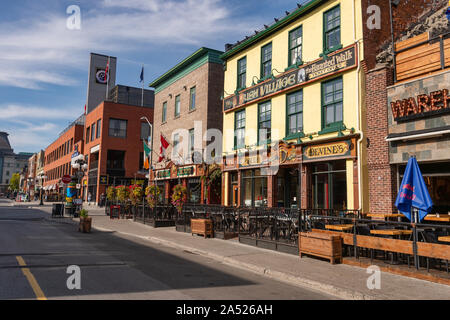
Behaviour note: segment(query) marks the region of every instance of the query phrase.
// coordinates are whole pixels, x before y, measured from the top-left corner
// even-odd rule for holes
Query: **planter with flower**
[[[137,184],[129,186],[129,197],[132,205],[131,208],[131,213],[133,214],[133,218],[138,212],[138,207],[142,208],[143,207],[139,205],[143,202],[144,191],[141,185]]]
[[[120,214],[122,217],[129,213],[129,209],[130,205],[129,206],[130,193],[129,188],[123,185],[121,185],[116,187],[116,198],[120,206]]]
[[[116,200],[116,190],[113,186],[109,186],[106,191],[106,194],[107,202],[105,206],[105,211],[106,215],[110,215],[111,207],[115,202]]]
[[[92,218],[88,216],[88,212],[86,209],[82,209],[80,212],[80,218],[79,231],[84,233],[88,233],[91,231],[92,219]]]

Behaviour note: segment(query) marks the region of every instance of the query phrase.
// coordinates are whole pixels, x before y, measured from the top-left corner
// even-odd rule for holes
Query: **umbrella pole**
[[[416,225],[418,222],[418,220],[417,209],[413,208],[411,208],[411,213],[413,217],[414,224],[413,225],[413,243],[414,259],[414,263],[417,270],[419,270],[420,266],[420,263],[419,258],[417,254],[417,239],[418,241],[417,229]]]

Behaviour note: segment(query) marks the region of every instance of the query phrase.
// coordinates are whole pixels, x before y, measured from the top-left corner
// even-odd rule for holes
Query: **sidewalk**
[[[93,219],[92,228],[101,231],[116,232],[118,236],[144,239],[161,245],[188,251],[208,257],[220,263],[226,264],[294,285],[321,291],[343,299],[384,299],[388,300],[409,299],[429,299],[450,300],[450,287],[445,285],[430,282],[381,272],[381,289],[369,290],[366,282],[371,275],[365,269],[346,265],[332,265],[327,262],[305,257],[301,259],[297,256],[282,253],[241,244],[235,240],[207,239],[189,234],[175,231],[175,227],[167,228],[155,228],[128,220],[110,220],[108,216],[104,216],[104,208],[90,207],[89,212]]]

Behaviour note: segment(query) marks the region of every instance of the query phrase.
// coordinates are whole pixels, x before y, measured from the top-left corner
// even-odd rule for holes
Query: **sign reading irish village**
[[[321,59],[311,63],[286,72],[272,80],[264,82],[241,92],[237,95],[224,99],[224,111],[228,111],[237,107],[247,104],[251,102],[255,102],[266,97],[284,90],[304,85],[335,73],[344,71],[357,66],[356,48],[353,44],[352,46],[341,50],[329,55],[327,59]]]

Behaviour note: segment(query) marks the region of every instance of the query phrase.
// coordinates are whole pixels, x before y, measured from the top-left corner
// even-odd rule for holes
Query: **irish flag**
[[[151,150],[145,141],[143,141],[144,157],[144,167],[145,169],[149,169],[150,168],[149,157]]]

